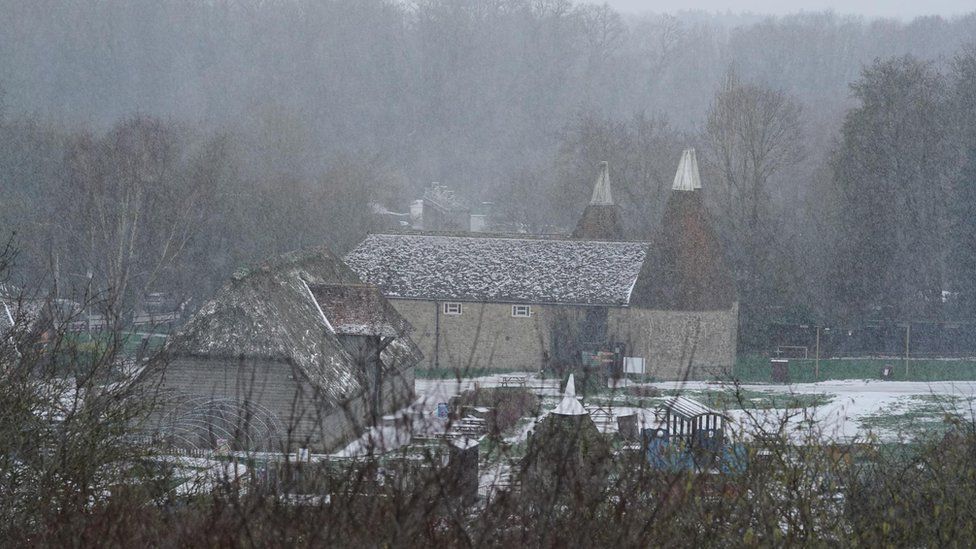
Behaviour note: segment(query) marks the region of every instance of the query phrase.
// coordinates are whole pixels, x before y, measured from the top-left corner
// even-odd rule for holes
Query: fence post
[[[909,362],[910,340],[910,330],[911,326],[910,322],[906,322],[905,348],[905,362],[906,382],[909,377]]]
[[[815,381],[819,381],[819,373],[820,351],[820,328],[819,324],[816,328],[815,356]]]
[[[906,322],[905,325],[905,381],[908,381],[908,350],[911,343],[912,331],[912,322]]]

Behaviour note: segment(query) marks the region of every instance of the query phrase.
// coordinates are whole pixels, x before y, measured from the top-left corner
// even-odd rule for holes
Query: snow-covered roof
[[[672,189],[680,191],[693,191],[701,188],[701,183],[695,149],[690,148],[684,150],[677,169],[673,183]]]
[[[614,205],[611,190],[609,176],[609,170],[608,163],[604,161],[600,163],[600,171],[592,193],[590,205]]]
[[[0,335],[15,328],[22,331],[46,330],[54,324],[58,325],[66,323],[72,320],[77,320],[80,312],[80,305],[70,300],[58,300],[49,298],[27,297],[22,295],[12,297],[0,296]]]
[[[378,286],[386,297],[434,300],[610,305],[627,306],[630,293],[647,253],[648,243],[595,241],[493,236],[458,236],[419,234],[377,234],[369,236],[345,257],[346,262],[364,282]]]
[[[567,416],[581,416],[589,414],[576,395],[575,388],[574,375],[570,374],[565,391],[564,391],[562,400],[551,413],[556,415]]]

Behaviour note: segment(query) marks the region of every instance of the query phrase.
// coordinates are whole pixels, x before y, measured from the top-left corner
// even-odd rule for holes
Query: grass
[[[653,397],[629,395],[621,392],[609,393],[587,396],[583,399],[587,405],[599,405],[603,406],[610,405],[643,408],[656,406],[665,399],[662,397]]]
[[[821,359],[819,367],[819,380],[872,379],[881,379],[881,371],[888,364],[894,369],[890,381],[976,381],[976,361],[951,359],[910,359],[906,371],[905,359],[860,358],[845,359]],[[739,356],[733,376],[743,382],[772,382],[772,371],[768,358],[756,356]],[[817,381],[814,359],[789,359],[788,369],[790,383],[804,383]],[[718,379],[728,379],[729,375],[714,375]]]
[[[741,389],[737,392],[731,389],[694,391],[682,390],[665,391],[665,394],[686,396],[696,399],[710,407],[721,410],[744,409],[796,409],[811,408],[825,405],[833,400],[833,396],[824,393],[804,394],[774,393]]]
[[[957,416],[957,406],[961,399],[952,395],[911,395],[900,399],[875,413],[860,420],[861,426],[868,431],[877,431],[882,430],[901,434],[912,435],[940,433],[946,431],[950,425],[949,419]]]
[[[688,390],[667,390],[663,392],[666,396],[684,396],[692,398],[712,408],[720,410],[749,409],[797,409],[818,407],[827,404],[833,400],[833,396],[824,393],[804,394],[775,393],[742,389],[737,392],[731,388],[726,389]]]
[[[120,353],[125,356],[134,356],[138,354],[142,343],[143,332],[121,332],[120,337],[121,348]],[[87,332],[80,332],[74,337],[77,337],[76,342],[80,344],[95,344],[108,345],[111,341],[112,334],[95,332],[89,335]],[[148,345],[146,351],[150,354],[160,349],[166,341],[166,334],[158,334],[148,338]]]

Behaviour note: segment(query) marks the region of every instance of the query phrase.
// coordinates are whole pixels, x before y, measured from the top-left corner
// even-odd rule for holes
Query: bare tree
[[[138,299],[157,283],[162,273],[176,263],[205,213],[205,199],[212,182],[212,166],[205,162],[195,164],[189,160],[174,129],[155,119],[139,117],[120,123],[103,139],[81,138],[69,149],[68,168],[70,206],[78,209],[69,219],[65,234],[72,235],[84,252],[83,262],[98,282],[106,287],[108,311],[120,315],[132,298]]]
[[[632,238],[647,238],[657,224],[674,171],[674,162],[687,138],[674,128],[664,116],[637,112],[628,121],[609,118],[592,111],[581,112],[564,130],[555,167],[555,179],[546,199],[562,224],[574,223],[592,192],[593,182],[600,162],[608,161],[611,172],[611,184],[616,201],[625,213],[624,218]],[[536,208],[535,214],[546,212],[548,208]]]
[[[585,39],[591,53],[591,62],[601,64],[607,61],[621,46],[624,40],[626,29],[619,14],[606,4],[602,5],[584,5],[579,8],[580,17],[583,27]]]
[[[736,222],[743,222],[751,231],[758,228],[769,200],[769,184],[775,175],[799,162],[803,155],[801,108],[798,102],[784,92],[740,81],[734,69],[727,72],[724,84],[714,99],[707,118],[704,137],[707,148],[707,158],[721,176],[723,185],[719,187],[727,204],[737,215]]]
[[[801,106],[785,92],[742,82],[731,68],[709,111],[704,131],[706,166],[715,177],[706,190],[718,204],[718,224],[728,244],[727,252],[735,270],[742,308],[743,329],[741,335],[747,346],[759,344],[764,323],[768,321],[768,307],[787,305],[799,284],[793,257],[795,247],[783,241],[782,232],[778,230],[779,218],[773,210],[770,187],[782,172],[796,165],[803,156]]]

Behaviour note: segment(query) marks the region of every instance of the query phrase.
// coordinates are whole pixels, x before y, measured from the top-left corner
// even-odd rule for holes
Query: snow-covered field
[[[821,403],[802,409],[732,409],[727,412],[747,433],[757,425],[772,426],[785,416],[789,416],[792,437],[800,443],[809,433],[812,424],[820,438],[839,441],[848,441],[873,437],[879,440],[894,440],[913,436],[944,423],[947,414],[972,420],[976,393],[976,382],[899,382],[864,380],[841,380],[789,385],[741,385],[741,391],[791,396],[804,395],[819,395]],[[653,384],[659,388],[685,391],[693,398],[696,392],[725,388],[732,393],[735,388],[711,383],[687,382]]]
[[[799,444],[811,436],[824,440],[845,441],[872,438],[885,441],[896,440],[928,432],[945,424],[946,415],[972,421],[976,407],[976,382],[904,382],[861,380],[844,380],[788,385],[756,384],[742,385],[738,388],[744,396],[742,403],[730,406],[725,411],[737,424],[737,430],[747,438],[762,429],[775,432],[777,426],[785,421],[787,425],[786,433]],[[508,374],[465,379],[418,379],[415,386],[420,408],[426,418],[432,416],[439,402],[447,402],[452,396],[477,387],[485,388],[502,386]],[[734,400],[736,388],[727,383],[711,382],[661,382],[646,384],[667,396],[677,393],[706,402],[718,395],[726,395],[725,401]],[[554,379],[540,379],[537,374],[525,373],[527,388],[545,396],[554,397],[559,394],[559,381]],[[648,418],[656,400],[648,397],[645,407],[636,409],[629,397],[615,407],[614,412],[644,411]],[[802,407],[788,407],[790,401],[802,403]],[[774,403],[785,403],[780,407],[770,406],[767,397]],[[516,438],[524,437],[528,430],[523,428]],[[756,401],[756,407],[749,406],[749,400]]]

